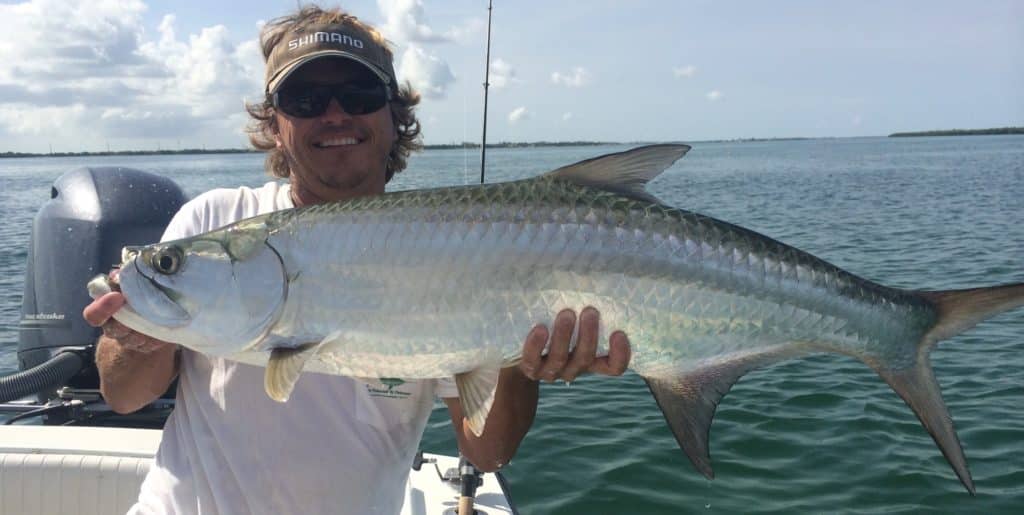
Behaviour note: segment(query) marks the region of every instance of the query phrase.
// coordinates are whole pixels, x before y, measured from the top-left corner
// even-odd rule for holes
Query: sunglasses
[[[331,99],[336,100],[342,109],[349,115],[364,115],[379,111],[391,98],[390,92],[381,82],[353,82],[342,84],[320,84],[300,83],[283,85],[273,96],[272,101],[274,107],[291,116],[302,118],[312,118],[320,116],[326,111]]]

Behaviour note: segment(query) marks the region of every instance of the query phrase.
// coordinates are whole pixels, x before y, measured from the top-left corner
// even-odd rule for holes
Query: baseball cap
[[[316,25],[288,32],[274,48],[268,57],[266,69],[266,93],[273,94],[294,71],[310,61],[324,57],[340,57],[354,60],[364,65],[377,75],[388,88],[394,90],[397,86],[391,53],[387,48],[371,39],[366,33],[346,24],[329,24],[327,25]]]

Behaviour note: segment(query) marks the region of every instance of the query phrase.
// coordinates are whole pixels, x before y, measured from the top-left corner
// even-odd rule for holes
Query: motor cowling
[[[142,245],[158,241],[170,220],[187,199],[182,189],[170,179],[138,170],[118,167],[84,167],[65,173],[54,182],[49,200],[41,207],[34,220],[28,254],[19,331],[18,356],[19,369],[25,370],[47,362],[64,348],[89,346],[97,340],[101,330],[90,326],[82,319],[82,310],[91,300],[86,288],[88,281],[120,264],[121,250],[125,245]],[[89,366],[71,379],[68,385],[80,388],[98,388],[98,377],[94,366]],[[39,392],[42,399],[53,392]]]

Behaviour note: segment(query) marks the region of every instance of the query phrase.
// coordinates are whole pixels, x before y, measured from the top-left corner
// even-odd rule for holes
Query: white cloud
[[[240,142],[244,126],[243,99],[259,94],[262,87],[262,62],[255,38],[235,44],[224,26],[218,25],[178,38],[174,15],[165,16],[154,32],[146,30],[141,17],[148,7],[140,0],[29,0],[18,4],[0,5],[0,33],[6,34],[0,45],[0,61],[14,65],[0,67],[0,134],[22,135],[43,132],[73,140],[112,136],[200,138],[203,129],[235,136],[222,141]]]
[[[859,126],[861,125],[863,120],[861,115],[858,114],[853,116],[851,120],[851,124],[854,126]]]
[[[455,42],[465,44],[471,42],[475,43],[478,37],[486,28],[486,22],[479,18],[472,18],[467,20],[460,26],[454,26],[442,32],[433,29],[427,22],[422,0],[377,0],[377,6],[386,21],[377,27],[388,39],[402,45],[409,43],[432,43]]]
[[[530,117],[530,114],[525,107],[519,107],[509,112],[508,118],[510,123],[517,123]]]
[[[688,65],[684,67],[673,67],[673,75],[677,78],[692,78],[696,74],[697,70],[695,66],[692,65]]]
[[[429,98],[444,98],[448,85],[456,79],[447,63],[438,57],[415,45],[410,44],[402,56],[398,71],[399,79],[409,81],[420,93]]]
[[[401,43],[414,42],[421,43],[449,41],[449,37],[438,33],[426,24],[422,0],[378,0],[377,4],[379,9],[385,18],[385,22],[378,28],[390,39]]]
[[[265,64],[262,57],[262,51],[257,37],[243,41],[235,46],[231,59],[245,78],[259,84],[260,89],[258,93],[263,93],[263,80],[265,73]]]
[[[102,129],[105,136],[116,138],[132,138],[142,134],[149,138],[166,139],[177,139],[192,132],[202,130],[204,123],[204,119],[193,115],[190,109],[172,105],[162,106],[135,107],[128,109],[114,108],[104,111],[100,117],[93,122],[97,127]],[[217,125],[214,121],[209,125]]]
[[[14,106],[7,104],[0,104],[0,126],[4,126],[10,134],[25,135],[37,135],[46,134],[51,140],[56,136],[65,136],[66,129],[84,122],[86,117],[86,107],[80,103],[69,106],[45,106],[28,108],[24,106]]]
[[[0,70],[0,80],[57,79],[72,77],[88,72],[108,71],[115,66],[125,71],[130,67],[144,67],[144,63],[133,52],[138,41],[141,15],[147,7],[138,0],[108,1],[92,3],[53,0],[31,0],[23,3],[0,6],[0,32],[4,36],[0,46],[0,61],[6,64]],[[137,74],[143,70],[131,70]]]
[[[551,74],[551,81],[555,84],[578,88],[588,84],[590,80],[590,74],[584,67],[575,67],[569,74],[563,74],[556,71]]]
[[[139,49],[139,53],[158,63],[172,75],[172,79],[152,86],[151,93],[162,101],[190,107],[195,116],[217,116],[226,115],[239,111],[244,96],[258,93],[262,87],[261,74],[253,71],[253,61],[261,62],[257,43],[253,40],[237,45],[230,41],[227,29],[221,25],[203,28],[198,35],[190,35],[187,43],[177,39],[174,30],[174,16],[166,15],[160,25],[161,41],[145,43]]]
[[[491,61],[490,70],[490,77],[489,79],[490,85],[497,89],[501,89],[505,87],[510,83],[519,82],[516,76],[516,71],[510,64],[499,58]]]
[[[486,22],[479,18],[471,18],[463,23],[463,25],[450,28],[444,34],[447,39],[454,41],[460,44],[471,44],[475,45],[480,43],[481,35],[485,33],[486,29]]]
[[[573,113],[569,112],[567,112],[562,115],[562,120],[564,121],[568,121],[573,118]]]
[[[716,101],[720,100],[723,96],[722,92],[718,90],[712,90],[706,94],[707,99],[711,101]]]

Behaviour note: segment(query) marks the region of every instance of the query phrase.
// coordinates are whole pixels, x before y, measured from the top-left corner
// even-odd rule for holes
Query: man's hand
[[[495,471],[510,460],[533,423],[539,396],[538,380],[554,381],[559,379],[571,381],[584,371],[608,375],[621,375],[627,368],[630,358],[629,342],[624,332],[616,331],[609,336],[609,356],[596,357],[599,327],[599,312],[590,306],[581,310],[576,345],[571,353],[569,349],[576,322],[576,313],[568,309],[558,313],[550,332],[545,325],[537,325],[529,333],[523,346],[523,357],[520,366],[503,369],[499,378],[495,398],[482,435],[477,438],[468,427],[458,398],[444,399],[449,409],[461,452],[478,468],[484,471]],[[549,354],[542,356],[542,352],[548,343],[550,334]]]
[[[630,351],[628,339],[622,331],[614,331],[609,338],[609,350],[607,356],[597,357],[596,353],[599,325],[599,313],[594,307],[585,307],[580,314],[576,347],[570,353],[570,344],[576,324],[576,313],[568,309],[559,312],[550,331],[543,325],[537,325],[531,330],[524,344],[520,369],[524,375],[531,379],[553,382],[559,379],[569,382],[574,381],[582,372],[590,372],[604,375],[617,376],[623,374],[630,362]],[[543,357],[542,352],[548,342],[550,333],[550,344],[547,355]]]
[[[165,392],[177,374],[176,345],[134,331],[111,317],[125,304],[125,297],[119,292],[110,292],[95,300],[84,308],[82,317],[93,327],[102,327],[103,333],[97,345],[96,362],[100,378],[100,390],[105,400],[116,413],[129,413],[135,411],[152,402]]]
[[[148,336],[137,332],[120,323],[111,317],[125,304],[125,297],[119,292],[110,292],[95,300],[83,309],[83,318],[92,326],[102,328],[104,336],[117,341],[121,347],[133,351],[143,353],[150,353],[161,348],[172,344]]]

